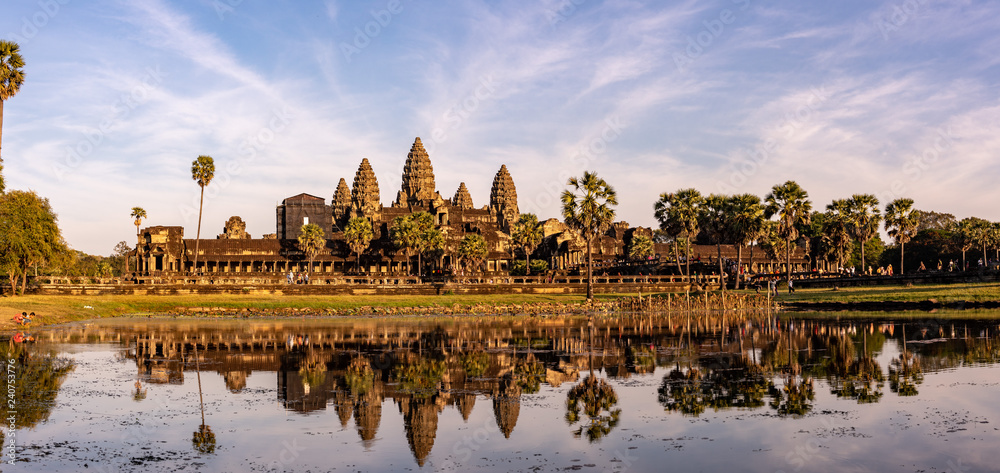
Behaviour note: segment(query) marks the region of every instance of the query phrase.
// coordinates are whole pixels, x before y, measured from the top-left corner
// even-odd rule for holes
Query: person
[[[918,272],[926,272],[926,268],[924,263],[925,262],[921,261],[918,270]]]
[[[787,282],[788,289],[788,293],[791,294],[795,293],[794,292],[793,279],[791,278],[789,278]]]
[[[293,282],[293,275],[292,271],[289,271],[286,278],[287,280],[287,284],[291,285]]]
[[[942,271],[943,265],[942,260],[939,259],[937,265],[937,271],[940,272]]]
[[[309,274],[307,273],[305,274],[304,275],[304,284],[309,284]]]
[[[890,263],[887,268],[887,275],[889,276],[893,276],[893,267]]]

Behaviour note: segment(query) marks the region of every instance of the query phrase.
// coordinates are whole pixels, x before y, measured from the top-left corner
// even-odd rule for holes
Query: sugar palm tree
[[[361,269],[360,262],[360,253],[364,251],[369,245],[373,237],[373,231],[371,223],[365,218],[361,217],[354,217],[348,223],[345,230],[345,238],[350,248],[356,255],[356,261],[359,274]]]
[[[587,300],[591,301],[593,296],[592,251],[592,240],[597,237],[613,224],[615,213],[613,206],[617,205],[617,196],[613,187],[595,173],[585,172],[582,179],[574,177],[569,179],[567,185],[571,187],[562,193],[561,198],[563,206],[562,213],[567,225],[580,231],[586,243],[587,259]]]
[[[850,220],[852,232],[860,244],[861,248],[861,263],[862,271],[866,269],[865,252],[865,244],[873,237],[877,234],[881,218],[881,213],[879,207],[879,203],[876,197],[870,194],[854,194],[850,200]]]
[[[135,225],[137,230],[137,245],[135,250],[136,260],[137,265],[136,268],[138,271],[138,254],[141,243],[139,236],[139,228],[141,224],[143,219],[147,217],[147,212],[143,208],[139,207],[133,207],[131,212],[131,216],[134,220]],[[128,269],[128,263],[126,257],[126,272]]]
[[[15,42],[4,40],[0,40],[0,145],[2,142],[3,107],[5,102],[18,93],[20,88],[24,81],[25,75],[23,68],[25,64],[19,50],[19,45]],[[0,177],[0,192],[4,191],[2,177]],[[3,162],[2,155],[0,155],[0,167]]]
[[[976,217],[968,217],[959,221],[951,226],[954,243],[960,250],[962,254],[962,272],[967,268],[966,257],[966,252],[974,246],[977,242],[977,228],[981,226],[984,220]]]
[[[787,278],[791,280],[791,270],[790,257],[792,242],[798,239],[798,226],[808,224],[810,220],[811,206],[807,192],[794,181],[787,181],[786,183],[772,187],[772,191],[765,197],[766,206],[765,211],[765,217],[769,219],[773,216],[778,216],[777,234],[785,240],[785,259]]]
[[[850,205],[848,199],[837,199],[828,204],[826,208],[823,231],[823,237],[826,244],[833,248],[838,268],[841,268],[846,250],[846,248],[851,242],[850,217]]]
[[[905,244],[912,239],[916,232],[917,225],[919,220],[919,211],[913,209],[914,200],[907,198],[898,198],[889,203],[886,207],[885,212],[885,228],[889,236],[893,238],[900,246],[900,260],[899,273],[904,275],[904,256]]]
[[[198,261],[200,235],[200,230],[202,215],[204,192],[205,187],[209,185],[214,176],[215,169],[213,157],[202,155],[193,161],[191,171],[193,180],[198,184],[201,190],[201,195],[199,205],[199,216],[196,237],[196,245],[194,259],[193,269],[196,273],[198,269],[197,265]]]
[[[660,224],[660,228],[666,232],[676,237],[685,235],[686,275],[690,277],[690,243],[692,239],[696,238],[700,230],[698,217],[699,213],[699,208],[705,201],[698,190],[691,188],[680,190],[674,193],[663,193],[654,205],[654,215]]]
[[[308,272],[311,273],[315,256],[326,246],[326,241],[325,234],[322,228],[315,224],[307,224],[302,226],[297,241],[299,249],[305,253],[309,261],[309,267]]]
[[[717,248],[717,255],[719,270],[719,276],[720,290],[724,291],[727,283],[723,277],[724,271],[723,263],[721,255],[721,245],[728,239],[729,227],[729,216],[730,212],[729,207],[730,202],[728,196],[716,194],[711,194],[705,199],[704,203],[701,207],[700,215],[701,225],[705,230],[710,240],[716,244]]]
[[[524,252],[526,260],[526,274],[530,276],[530,255],[541,242],[543,235],[541,225],[537,217],[531,213],[521,214],[511,233],[511,238],[516,245]]]
[[[205,422],[205,417],[202,386],[200,376],[200,366],[197,348],[197,340],[194,343],[194,354],[196,366],[196,370],[199,392],[199,398],[201,414],[201,423],[198,429],[194,433],[192,439],[192,443],[195,450],[201,453],[208,454],[214,453],[216,445],[216,438],[210,427]]]
[[[740,288],[739,270],[742,266],[742,251],[743,247],[750,244],[760,236],[765,226],[764,208],[759,197],[752,194],[741,194],[730,197],[729,213],[730,235],[737,250],[737,267],[736,290]]]
[[[488,254],[488,250],[486,240],[479,234],[472,233],[466,235],[462,240],[459,246],[458,251],[459,257],[474,271],[478,270],[482,261]]]

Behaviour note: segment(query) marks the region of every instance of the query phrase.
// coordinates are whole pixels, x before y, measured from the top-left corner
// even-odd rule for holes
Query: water
[[[217,321],[120,319],[53,327],[34,332],[35,344],[1,345],[12,361],[15,435],[5,435],[3,471],[569,471],[875,471],[954,472],[995,471],[1000,463],[1000,366],[1000,315],[972,320],[933,318],[899,320],[770,318],[748,321],[690,321],[678,315],[588,319],[565,317],[518,319],[483,318]],[[8,466],[12,448],[17,462]]]

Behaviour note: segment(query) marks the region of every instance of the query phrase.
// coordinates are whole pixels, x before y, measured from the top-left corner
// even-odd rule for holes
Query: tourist
[[[793,279],[791,278],[789,278],[787,282],[788,289],[788,293],[791,294],[795,293],[794,292]]]
[[[292,271],[289,271],[287,275],[287,284],[291,285],[293,282],[293,275]]]
[[[925,262],[921,261],[918,270],[918,272],[926,272],[926,268],[924,263]]]

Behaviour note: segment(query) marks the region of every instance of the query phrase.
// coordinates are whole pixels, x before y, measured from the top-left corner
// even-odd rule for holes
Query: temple
[[[489,201],[477,209],[465,182],[461,182],[451,198],[445,198],[438,189],[430,157],[418,136],[411,146],[402,172],[402,183],[389,207],[383,205],[378,180],[369,161],[362,158],[350,188],[345,178],[340,178],[328,205],[325,198],[304,193],[285,198],[276,208],[275,233],[253,238],[246,232],[246,224],[237,215],[229,219],[216,239],[202,239],[197,246],[199,253],[195,259],[195,240],[185,238],[181,226],[151,226],[140,231],[139,272],[145,276],[198,275],[226,275],[227,279],[251,279],[260,283],[279,282],[289,272],[303,272],[333,275],[362,274],[369,276],[409,275],[415,272],[412,262],[416,257],[398,249],[389,235],[394,219],[418,212],[429,213],[446,240],[445,250],[435,258],[424,258],[420,274],[454,274],[459,266],[456,251],[460,240],[467,234],[480,234],[488,244],[481,275],[508,275],[513,259],[523,257],[511,243],[511,231],[520,216],[515,182],[506,165],[501,165],[493,178]],[[557,219],[551,218],[542,222],[544,239],[531,256],[532,260],[546,262],[550,271],[569,273],[576,270],[586,261],[584,242],[579,234]],[[593,254],[596,267],[607,272],[615,269],[620,273],[626,264],[625,249],[635,235],[653,236],[651,228],[631,227],[627,222],[616,222],[605,234],[593,242]],[[356,257],[349,247],[343,233],[349,221],[361,217],[372,223],[373,238],[367,248]],[[315,224],[322,228],[327,239],[325,247],[311,260],[298,248],[297,239],[304,224]],[[660,253],[665,259],[672,249],[664,244],[655,244],[656,257],[643,263],[646,269],[660,265]],[[707,259],[716,252],[714,246],[694,248]],[[808,262],[796,254],[797,266],[801,267]],[[735,256],[735,251],[728,246],[725,256]]]

